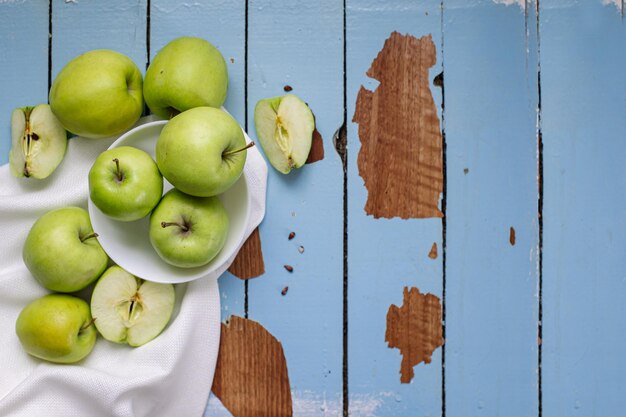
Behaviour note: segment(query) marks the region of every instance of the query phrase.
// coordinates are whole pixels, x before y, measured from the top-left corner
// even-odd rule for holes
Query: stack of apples
[[[136,221],[150,215],[150,241],[161,259],[182,269],[208,264],[224,247],[229,227],[228,215],[218,196],[230,188],[241,176],[249,146],[240,125],[221,107],[226,98],[228,78],[225,60],[214,46],[201,38],[185,37],[170,42],[154,58],[143,79],[137,66],[126,56],[110,50],[92,51],[79,56],[67,64],[56,77],[49,94],[50,104],[15,110],[12,117],[14,147],[10,159],[12,170],[18,176],[44,178],[52,173],[63,158],[67,144],[66,130],[87,138],[109,137],[124,132],[133,126],[143,111],[144,100],[154,115],[169,119],[157,140],[155,160],[143,150],[127,146],[112,148],[100,154],[89,171],[89,192],[92,202],[105,215],[122,222]],[[143,345],[160,334],[171,319],[175,298],[175,286],[139,279],[110,261],[92,228],[88,214],[83,208],[67,207],[47,212],[32,225],[23,249],[24,262],[35,279],[48,290],[55,292],[34,301],[23,309],[16,322],[16,332],[25,350],[33,356],[57,363],[74,363],[86,357],[94,347],[98,333],[108,340],[133,346]],[[94,284],[89,303],[73,294]],[[175,187],[163,195],[163,176]]]
[[[218,196],[230,188],[241,176],[250,145],[239,124],[221,107],[226,99],[229,82],[224,56],[211,44],[201,38],[183,37],[174,40],[160,50],[146,71],[145,79],[131,59],[120,53],[108,50],[91,51],[75,58],[60,71],[50,89],[48,104],[16,109],[12,115],[12,148],[9,155],[11,171],[17,177],[42,179],[50,176],[62,161],[67,148],[67,131],[88,138],[112,137],[130,129],[142,114],[145,102],[153,114],[168,120],[156,143],[156,161],[142,150],[127,146],[112,148],[100,154],[89,171],[89,193],[91,201],[105,215],[122,222],[135,221],[150,216],[150,242],[163,261],[177,267],[188,268],[206,265],[223,249],[229,229],[228,215]],[[156,283],[138,278],[111,262],[98,241],[87,212],[79,207],[66,207],[46,213],[32,225],[23,249],[24,262],[36,280],[53,293],[32,302],[23,309],[16,322],[16,332],[26,352],[36,357],[58,363],[74,363],[86,357],[94,347],[98,333],[108,340],[133,346],[143,345],[158,336],[170,321],[175,301],[174,285]],[[260,100],[257,104],[254,117],[257,136],[269,162],[283,175],[303,165],[309,154],[315,124],[313,114],[306,103],[293,94]],[[89,303],[73,294],[94,285]],[[164,177],[175,187],[163,195]]]

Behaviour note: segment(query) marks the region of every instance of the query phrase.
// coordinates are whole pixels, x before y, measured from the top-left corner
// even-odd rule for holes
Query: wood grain
[[[320,133],[317,128],[313,131],[312,138],[312,142],[310,151],[307,159],[305,164],[310,164],[322,160],[324,157],[324,152],[323,139]]]
[[[594,1],[564,2],[553,0],[540,0],[541,61],[541,130],[543,141],[543,185],[542,318],[542,408],[544,416],[626,416],[626,232],[626,29],[625,10],[619,1]]]
[[[443,187],[442,139],[437,111],[429,83],[429,68],[436,64],[436,49],[430,35],[418,38],[393,32],[367,72],[368,76],[380,81],[378,88],[373,92],[362,87],[359,91],[353,121],[359,124],[358,134],[362,145],[358,158],[359,175],[363,178],[368,194],[365,211],[376,218],[383,217],[419,218],[444,217],[439,208],[439,200]]]
[[[323,413],[320,409],[326,399],[336,405],[341,399],[342,388],[343,286],[343,188],[341,159],[332,154],[331,144],[327,142],[325,160],[293,170],[288,176],[269,168],[265,218],[260,227],[266,271],[262,278],[248,281],[248,317],[260,322],[275,334],[280,334],[289,366],[289,379],[293,387],[294,413],[300,416],[337,415],[330,411]],[[247,4],[248,38],[248,84],[247,88],[248,114],[253,116],[256,103],[263,98],[284,94],[286,85],[312,108],[315,118],[315,127],[324,139],[330,139],[343,121],[343,63],[343,4],[334,0],[323,0],[312,2],[291,2],[267,0],[249,0]],[[313,405],[310,415],[297,406],[304,401]],[[293,266],[293,274],[284,269],[285,264]],[[286,286],[289,290],[284,297],[281,292]],[[292,240],[287,239],[291,232],[296,233]],[[307,248],[300,254],[299,246]]]
[[[287,366],[281,343],[262,326],[258,322],[232,315],[226,324],[222,323],[219,355],[212,390],[234,417],[285,417],[292,416],[292,401]]]
[[[261,275],[265,272],[265,268],[259,230],[257,227],[243,245],[234,261],[229,268],[228,271],[235,276],[243,280],[257,277]]]
[[[441,250],[443,233],[441,217],[407,221],[397,217],[390,219],[376,218],[363,209],[372,196],[359,172],[358,160],[363,144],[363,137],[359,137],[360,124],[346,123],[347,144],[348,260],[348,357],[349,412],[351,416],[368,415],[385,417],[440,416],[443,404],[442,365],[443,349],[435,349],[430,366],[417,366],[411,384],[401,384],[399,380],[400,354],[397,349],[389,349],[384,340],[387,325],[386,318],[390,304],[402,305],[403,287],[418,287],[421,292],[442,296],[443,256],[433,260],[427,256],[434,241]],[[431,34],[437,55],[436,64],[429,69],[427,77],[438,114],[441,121],[442,89],[431,85],[435,76],[443,71],[441,26],[444,19],[440,0],[396,0],[392,2],[348,0],[346,4],[346,34],[347,114],[350,119],[357,111],[357,97],[362,86],[372,91],[386,87],[368,76],[367,72],[394,30],[403,34],[411,33],[416,38]],[[365,411],[363,399],[378,403],[372,411]],[[387,167],[377,167],[376,172],[385,173]],[[389,195],[395,200],[399,195]],[[392,393],[387,398],[383,393]]]
[[[432,294],[421,294],[419,289],[404,287],[404,303],[401,307],[390,305],[387,315],[387,325],[385,340],[390,348],[398,348],[403,357],[401,364],[401,383],[410,383],[414,375],[413,367],[421,362],[430,363],[432,355],[435,349],[443,345],[442,312],[440,299]]]
[[[48,3],[38,2],[0,2],[0,43],[2,52],[0,56],[0,90],[2,94],[0,101],[0,107],[1,123],[3,135],[0,141],[0,165],[8,162],[9,151],[11,147],[10,126],[10,115],[15,108],[25,106],[33,106],[39,103],[47,103],[48,93]]]
[[[435,259],[438,257],[438,250],[436,242],[434,242],[428,255],[428,257],[434,260]]]
[[[324,157],[324,152],[323,139],[317,127],[317,119],[314,114],[315,128],[312,134],[312,142],[308,157],[305,163],[310,164],[322,160]]]
[[[516,4],[507,5],[489,0],[446,0],[444,27],[445,45],[443,55],[445,66],[446,205],[445,376],[446,416],[515,417],[536,416],[539,408],[537,339],[538,309],[538,267],[537,176],[538,40],[536,30],[536,3],[524,11]],[[510,244],[510,226],[517,230],[514,248]],[[544,416],[557,416],[544,411]]]

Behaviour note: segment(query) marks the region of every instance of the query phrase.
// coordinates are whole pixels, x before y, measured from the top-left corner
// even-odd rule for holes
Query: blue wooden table
[[[256,321],[281,342],[287,363],[294,416],[545,416],[626,416],[626,20],[623,0],[409,0],[280,1],[252,0],[182,2],[171,0],[0,0],[0,113],[4,126],[0,149],[0,163],[7,163],[10,145],[9,116],[14,107],[46,102],[50,81],[71,58],[90,49],[113,49],[129,55],[142,69],[163,45],[181,35],[201,36],[215,44],[227,59],[230,85],[226,107],[254,138],[253,109],[259,99],[283,94],[286,84],[312,107],[325,149],[325,158],[285,177],[270,169],[266,217],[259,230],[265,273],[246,282],[227,272],[220,280],[223,320],[233,314]],[[437,204],[442,216],[377,218],[364,209],[369,195],[359,163],[363,140],[356,115],[359,89],[376,90],[380,81],[365,74],[394,31],[419,39],[431,35],[435,58],[426,68],[428,98],[435,106],[442,170],[441,192]],[[405,286],[430,294],[445,344],[434,348],[430,362],[417,363],[410,383],[400,383],[401,349],[390,348],[385,339],[391,305],[402,306]],[[230,415],[212,395],[205,415]],[[419,346],[424,333],[407,331]],[[389,202],[403,197],[390,193]]]

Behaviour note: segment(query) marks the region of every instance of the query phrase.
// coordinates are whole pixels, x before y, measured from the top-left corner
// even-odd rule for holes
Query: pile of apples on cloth
[[[12,142],[8,165],[0,167],[0,297],[0,359],[0,416],[202,416],[209,394],[219,346],[220,312],[217,278],[230,266],[240,246],[264,217],[267,165],[236,121],[222,107],[227,95],[228,75],[223,55],[209,42],[201,38],[185,37],[173,40],[159,51],[143,76],[131,59],[111,50],[90,51],[69,61],[52,83],[48,103],[16,109],[11,116]],[[184,284],[153,282],[149,276],[137,277],[116,264],[101,245],[86,210],[88,199],[104,215],[121,223],[149,219],[149,241],[159,258],[177,268],[198,268],[209,264],[221,252],[232,224],[219,196],[235,184],[244,172],[247,180],[250,206],[242,239],[231,255],[208,275]],[[307,105],[293,94],[260,100],[255,109],[256,135],[270,163],[282,174],[305,164],[310,148],[315,119]],[[143,123],[144,100],[154,116],[167,121],[156,141],[156,158],[133,146],[110,146],[118,136]],[[164,194],[164,178],[174,187]],[[68,141],[67,131],[77,136]]]

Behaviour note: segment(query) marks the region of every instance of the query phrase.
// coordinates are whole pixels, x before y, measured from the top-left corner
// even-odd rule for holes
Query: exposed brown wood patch
[[[438,250],[436,242],[434,242],[428,255],[430,259],[436,259],[438,255]]]
[[[439,298],[432,294],[421,294],[418,289],[405,287],[402,308],[392,304],[389,308],[386,319],[387,323],[385,338],[389,348],[399,348],[402,356],[400,375],[400,383],[409,383],[414,375],[413,367],[421,362],[430,363],[432,355],[435,349],[442,346],[444,342],[442,324],[441,320],[442,316],[441,304]]]
[[[358,132],[361,143],[358,159],[359,175],[363,178],[368,194],[365,211],[376,218],[384,217],[419,218],[444,217],[438,206],[443,187],[442,137],[435,104],[429,84],[428,69],[436,64],[436,49],[430,35],[418,38],[393,32],[367,72],[368,76],[380,81],[380,85],[373,92],[361,86],[357,99],[353,121],[359,124]]]
[[[512,246],[514,246],[516,242],[516,233],[514,228],[512,227],[510,227],[509,241]]]
[[[313,131],[312,138],[312,142],[310,151],[307,159],[305,164],[310,164],[322,160],[324,157],[324,150],[323,139],[317,128]]]
[[[226,409],[230,411],[234,417],[256,417],[260,416],[277,417],[292,416],[292,401],[287,367],[281,343],[261,325],[254,321],[231,315],[228,323],[221,326],[221,336],[219,353],[212,391],[220,400]]]
[[[257,227],[243,245],[235,259],[228,270],[231,273],[241,279],[248,279],[257,277],[261,275],[265,272],[264,266],[264,262],[259,231]]]
[[[318,161],[324,159],[324,150],[323,139],[321,135],[316,126],[312,134],[312,139],[311,148],[307,159],[305,163],[310,164]],[[314,119],[316,123],[315,114]]]

